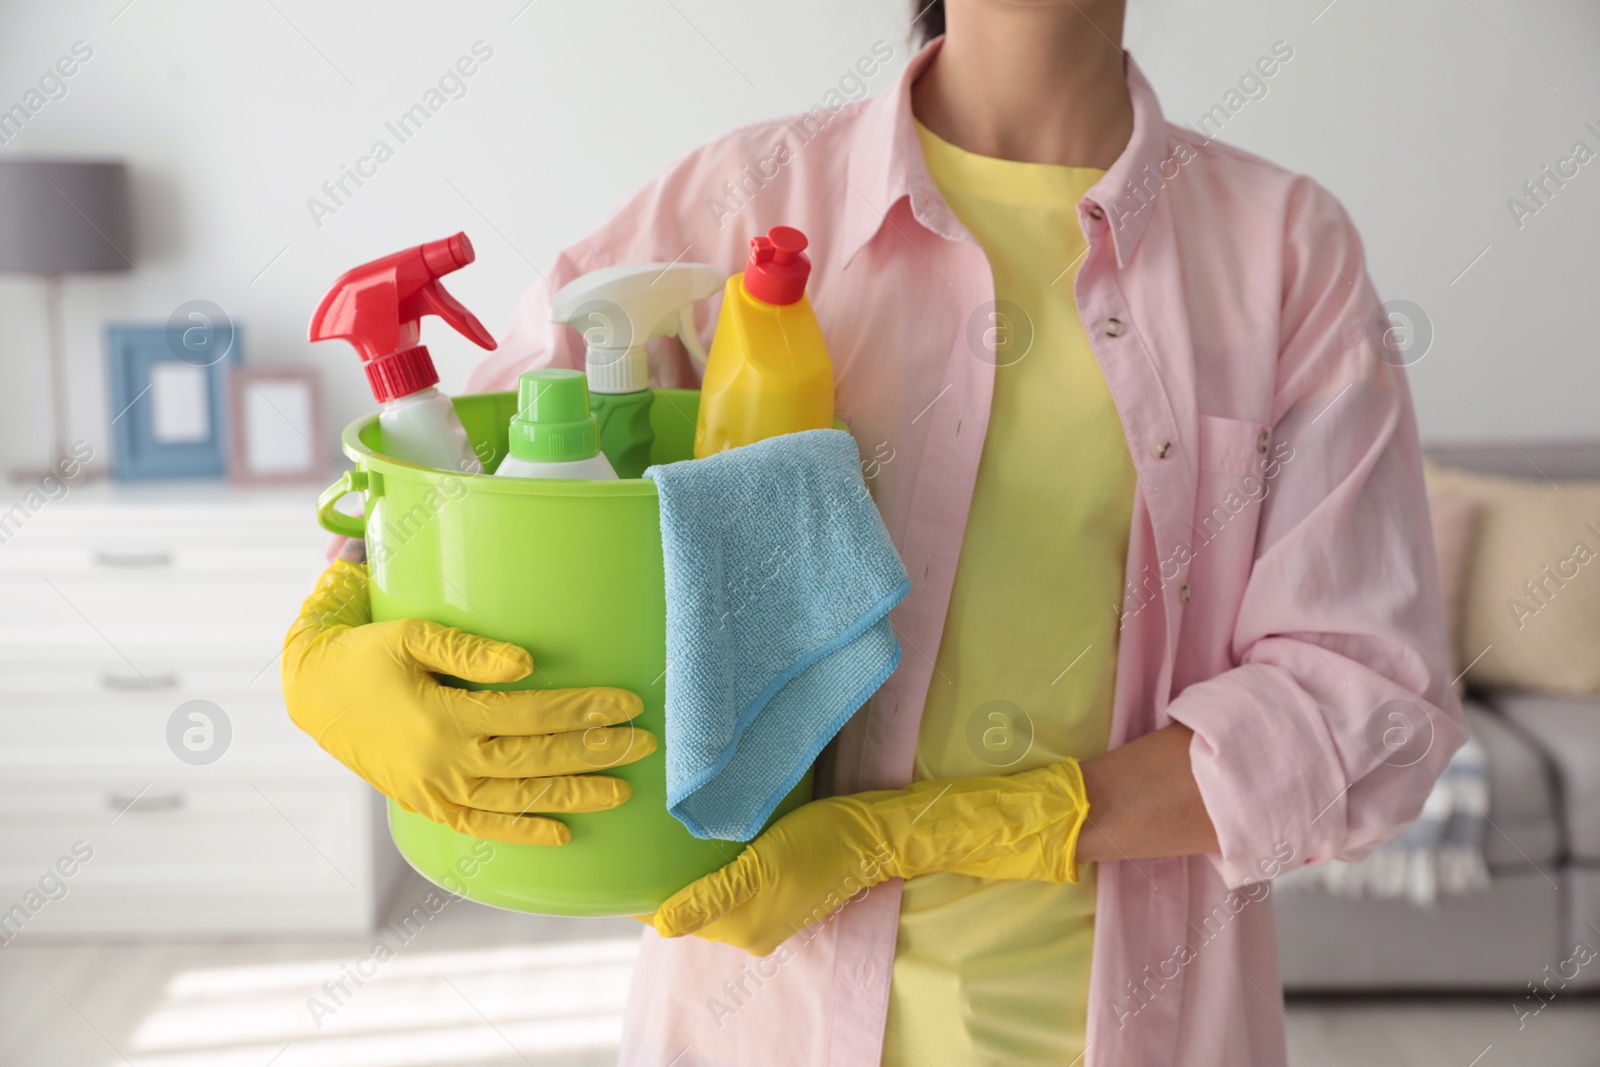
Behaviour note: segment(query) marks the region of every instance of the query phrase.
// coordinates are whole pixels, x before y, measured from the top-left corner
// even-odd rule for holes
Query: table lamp
[[[13,471],[15,480],[31,480],[61,470],[54,465],[68,456],[70,434],[66,366],[62,332],[61,286],[63,274],[130,270],[130,219],[126,166],[118,162],[67,160],[0,160],[0,273],[27,273],[41,278],[44,293],[51,383],[52,465],[41,471]]]

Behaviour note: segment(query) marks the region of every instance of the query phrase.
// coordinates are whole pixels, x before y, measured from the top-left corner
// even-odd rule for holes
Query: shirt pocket
[[[1199,437],[1198,458],[1200,470],[1209,472],[1242,474],[1260,470],[1271,448],[1271,432],[1269,427],[1260,423],[1219,416],[1200,414],[1198,418],[1198,433]]]

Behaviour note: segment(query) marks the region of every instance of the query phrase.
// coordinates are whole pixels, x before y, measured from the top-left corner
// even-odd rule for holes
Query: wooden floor
[[[626,986],[640,931],[632,920],[559,920],[516,915],[456,902],[399,933],[393,928],[350,941],[84,944],[30,940],[25,934],[0,949],[0,1066],[24,1067],[501,1067],[614,1063]],[[1292,1002],[1289,1011],[1291,1062],[1296,1067],[1592,1067],[1600,1062],[1600,1001],[1590,998],[1558,999],[1519,1029],[1509,997],[1463,1000],[1321,1000]],[[395,918],[423,903],[429,888],[414,879],[397,895]]]

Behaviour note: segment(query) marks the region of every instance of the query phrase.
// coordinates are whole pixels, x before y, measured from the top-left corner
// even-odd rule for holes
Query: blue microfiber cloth
[[[900,663],[901,651],[887,612],[909,593],[910,581],[862,479],[856,443],[842,430],[820,430],[784,435],[701,459],[649,468],[659,491],[667,599],[666,768],[668,809],[696,838],[750,840],[832,737]]]

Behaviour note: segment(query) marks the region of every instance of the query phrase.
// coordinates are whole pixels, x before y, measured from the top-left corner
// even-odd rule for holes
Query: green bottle
[[[653,391],[648,388],[636,392],[609,394],[590,393],[591,408],[599,424],[600,448],[620,478],[638,478],[650,464],[654,437],[651,421],[651,412],[654,396]]]

